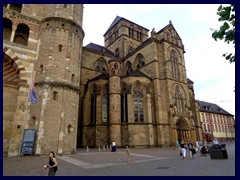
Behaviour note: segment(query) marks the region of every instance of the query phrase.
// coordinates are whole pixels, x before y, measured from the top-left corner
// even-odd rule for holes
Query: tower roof
[[[145,30],[149,31],[150,30],[137,24],[129,20],[119,16],[116,16],[116,17],[110,26],[105,33],[104,36],[108,33],[111,28],[116,25],[119,21],[124,20],[125,20],[138,26],[145,29]]]

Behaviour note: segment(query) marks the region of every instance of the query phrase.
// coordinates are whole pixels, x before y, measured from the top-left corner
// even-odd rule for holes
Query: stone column
[[[12,27],[12,31],[10,39],[10,42],[13,42],[14,40],[15,33],[17,28],[17,26],[13,25]]]
[[[121,109],[120,111],[121,105],[120,86],[120,61],[119,61],[116,59],[112,59],[109,61],[110,65],[110,69],[109,88],[109,129],[110,143],[113,141],[115,141],[117,146],[121,146]]]

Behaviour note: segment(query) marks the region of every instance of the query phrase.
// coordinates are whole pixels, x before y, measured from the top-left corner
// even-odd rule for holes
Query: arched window
[[[184,105],[183,97],[182,96],[179,86],[176,86],[175,91],[175,97],[174,95],[175,99],[175,104],[177,108],[177,113],[182,114],[185,112]]]
[[[22,4],[10,4],[9,10],[10,9],[16,11],[20,13],[21,13],[22,8]]]
[[[136,59],[137,69],[138,69],[145,65],[145,63],[144,56],[140,54],[139,54]]]
[[[104,60],[102,59],[98,59],[100,60],[97,60],[95,68],[97,71],[100,71],[105,73],[107,69],[107,66]]]
[[[75,74],[72,74],[71,78],[71,82],[73,82],[74,83],[76,79],[75,76]]]
[[[128,122],[128,108],[127,93],[127,84],[124,82],[122,82],[121,85],[121,122]]]
[[[43,73],[43,64],[41,64],[39,68],[40,73]]]
[[[142,86],[138,81],[134,86],[133,90],[134,102],[134,118],[135,122],[142,122],[144,121],[143,106],[143,97]]]
[[[133,50],[133,48],[130,44],[128,47],[128,53],[132,52]]]
[[[92,86],[91,93],[91,99],[90,97],[91,107],[90,106],[91,114],[90,112],[91,119],[90,117],[91,121],[91,124],[94,125],[96,124],[96,106],[97,90],[97,86],[95,84]]]
[[[63,51],[62,50],[62,46],[63,48],[62,44],[59,44],[59,52]]]
[[[132,69],[132,63],[129,61],[127,61],[126,66],[126,74],[130,74],[133,70]]]
[[[58,93],[59,92],[55,91],[53,93],[53,100],[57,100],[58,98]]]
[[[180,73],[178,63],[178,56],[177,54],[173,49],[170,53],[170,57],[171,67],[172,77],[175,79],[180,79]]]
[[[108,91],[109,93],[109,88],[108,84],[106,84],[103,89],[102,105],[102,121],[104,122],[108,122],[108,111],[109,107],[108,105],[109,99],[109,95]]]
[[[6,40],[10,40],[11,35],[12,31],[12,21],[6,18],[4,18],[3,21],[3,39]]]
[[[72,125],[68,125],[68,134],[72,133],[73,132],[73,128]]]
[[[14,41],[16,43],[24,45],[27,45],[28,43],[29,29],[27,25],[23,24],[19,24],[17,27],[15,34]]]

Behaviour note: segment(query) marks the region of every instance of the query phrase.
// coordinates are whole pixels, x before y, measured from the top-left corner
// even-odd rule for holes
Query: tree
[[[223,22],[223,23],[219,30],[215,30],[212,34],[212,38],[214,38],[217,42],[217,39],[223,40],[229,44],[230,43],[234,45],[234,49],[235,47],[235,6],[236,5],[232,4],[227,6],[220,5],[217,11],[217,15],[219,15],[220,16],[218,20],[218,21]],[[235,62],[235,54],[231,53],[226,53],[222,55],[226,58],[225,59],[229,61],[230,63]]]

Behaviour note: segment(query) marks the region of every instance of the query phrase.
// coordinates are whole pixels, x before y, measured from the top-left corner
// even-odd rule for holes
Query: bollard
[[[89,151],[89,147],[87,145],[86,150],[88,153]]]
[[[107,144],[106,147],[107,151],[109,149]]]
[[[98,146],[98,150],[100,153],[101,149],[100,151],[100,146]]]
[[[105,151],[105,145],[103,145],[103,151]]]

